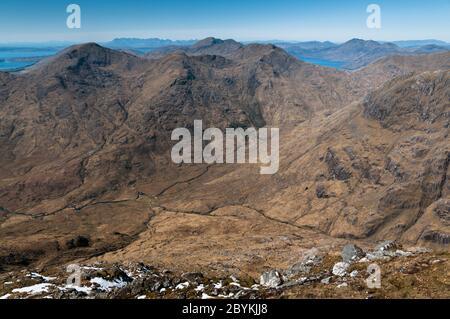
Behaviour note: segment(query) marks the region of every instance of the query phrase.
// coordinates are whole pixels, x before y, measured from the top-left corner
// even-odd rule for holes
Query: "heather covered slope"
[[[137,241],[124,249],[106,255],[100,259],[109,262],[123,260],[163,260],[175,269],[178,265],[195,264],[206,269],[216,262],[223,267],[250,269],[256,265],[270,265],[274,268],[283,267],[290,259],[290,253],[299,254],[303,247],[339,245],[349,240],[359,240],[366,245],[387,239],[397,240],[407,245],[420,245],[447,250],[449,237],[448,220],[449,183],[447,177],[449,173],[448,112],[432,120],[424,115],[424,106],[432,114],[448,109],[448,71],[440,71],[395,80],[372,94],[362,103],[355,103],[330,116],[317,115],[311,122],[302,124],[282,134],[280,173],[273,177],[259,177],[256,168],[211,167],[195,180],[175,185],[152,201],[156,214],[148,231],[142,233]],[[395,110],[381,119],[375,114],[384,114],[385,104],[376,101],[381,97],[393,102]],[[398,90],[410,93],[404,98],[397,96]],[[435,87],[433,93],[424,88]],[[414,105],[409,99],[422,102]],[[246,247],[239,245],[244,240]]]
[[[112,183],[119,189],[137,178],[151,175],[155,169],[154,156],[167,155],[171,131],[177,127],[191,127],[195,119],[202,119],[206,125],[223,128],[233,126],[248,127],[302,122],[317,110],[336,109],[348,103],[363,90],[346,93],[352,87],[350,77],[344,74],[299,62],[277,48],[269,45],[238,48],[232,60],[219,56],[188,56],[184,54],[173,54],[151,61],[91,44],[67,49],[56,57],[46,61],[21,75],[8,75],[2,90],[2,146],[6,151],[2,153],[2,168],[0,173],[5,179],[2,184],[2,205],[12,211],[42,211],[32,207],[50,198],[61,200],[63,196],[73,193],[65,200],[67,205],[111,192]],[[19,188],[25,189],[17,196]]]
[[[74,47],[22,74],[13,75],[0,73],[0,144],[3,151],[0,156],[0,265],[5,269],[35,263],[58,263],[79,258],[95,257],[109,261],[135,260],[189,270],[198,268],[218,270],[234,269],[246,271],[291,263],[290,256],[312,246],[325,248],[343,244],[351,238],[369,246],[381,239],[396,239],[404,243],[428,245],[448,250],[448,131],[449,93],[448,54],[406,58],[399,63],[396,59],[349,74],[300,62],[273,45],[243,45],[211,39],[198,45],[213,51],[203,54],[171,53],[156,59],[145,59],[90,44]],[[175,165],[170,160],[170,132],[177,127],[191,128],[195,119],[202,119],[208,128],[280,126],[280,172],[272,176],[259,176],[259,165]],[[379,67],[393,68],[395,72],[378,73]]]

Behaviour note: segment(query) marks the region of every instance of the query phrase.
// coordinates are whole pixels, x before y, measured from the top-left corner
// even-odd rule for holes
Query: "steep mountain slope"
[[[396,79],[368,96],[364,103],[355,103],[330,116],[317,115],[309,121],[290,129],[282,129],[280,171],[276,176],[266,177],[258,175],[258,166],[213,166],[192,178],[174,184],[156,197],[148,197],[156,214],[147,231],[142,233],[134,243],[123,249],[105,255],[92,261],[116,262],[121,260],[144,261],[185,271],[192,265],[204,271],[225,269],[253,273],[255,269],[282,268],[295,260],[305,247],[327,247],[357,240],[364,246],[385,239],[397,240],[407,245],[425,245],[448,250],[449,229],[447,220],[450,185],[448,181],[449,169],[449,71],[438,71]],[[144,193],[152,194],[152,186],[142,184],[140,188]]]
[[[428,71],[446,70],[450,69],[450,52],[444,52],[425,55],[409,56],[403,56],[397,55],[381,59],[360,70],[354,71],[354,76],[358,78],[359,83],[364,86],[368,86],[377,87],[383,84],[387,81],[396,77],[407,75],[413,73],[420,73]]]
[[[306,121],[314,112],[325,110],[331,111],[347,104],[362,92],[353,87],[351,79],[345,74],[299,62],[274,46],[254,45],[239,48],[229,54],[233,61],[219,56],[188,56],[182,53],[151,61],[91,44],[68,48],[55,58],[44,61],[23,75],[15,77],[6,87],[13,93],[6,96],[2,112],[5,149],[9,151],[2,154],[2,177],[9,178],[2,194],[3,205],[11,210],[28,210],[47,196],[56,183],[55,198],[80,188],[92,188],[93,184],[85,181],[91,178],[104,185],[86,192],[81,198],[90,198],[109,190],[111,179],[120,184],[126,182],[129,175],[141,175],[132,164],[135,160],[150,173],[152,165],[142,165],[143,159],[153,153],[165,151],[169,145],[171,131],[177,127],[191,127],[194,119],[203,119],[207,125],[223,128],[231,126],[257,126],[286,124]],[[30,197],[22,195],[17,199],[18,189],[23,189],[23,178],[28,174],[37,187],[25,187],[25,195],[30,190]],[[102,160],[109,165],[91,168],[92,158],[98,158],[99,154],[109,154]],[[41,175],[50,169],[62,172],[43,179]],[[40,196],[32,195],[37,189],[43,190]],[[70,174],[67,170],[66,161],[70,161]]]
[[[301,62],[273,45],[241,45],[235,42],[208,39],[196,45],[194,51],[165,54],[161,58],[145,59],[90,44],[69,48],[56,57],[40,63],[26,73],[14,75],[0,73],[0,146],[3,151],[0,155],[0,266],[5,268],[37,262],[55,263],[111,253],[101,257],[109,261],[146,260],[187,270],[198,267],[214,269],[236,269],[244,272],[266,267],[292,263],[291,257],[308,247],[338,245],[355,238],[368,245],[379,239],[395,238],[410,243],[421,241],[438,246],[447,246],[445,216],[448,193],[446,157],[448,153],[448,55],[434,55],[380,64],[396,71],[380,73],[370,71],[373,66],[354,73],[342,72]],[[170,159],[170,133],[177,127],[192,128],[194,119],[203,119],[205,127],[281,127],[280,172],[273,176],[259,176],[259,165],[174,165]],[[388,80],[393,80],[371,94],[362,102],[365,95]],[[423,69],[436,72],[406,75],[411,71]],[[434,227],[423,225],[432,218]]]
[[[42,62],[23,74],[13,75],[2,74],[1,109],[2,125],[0,187],[1,213],[7,227],[2,230],[3,246],[4,251],[26,251],[25,261],[41,255],[60,255],[59,250],[66,251],[65,242],[78,235],[99,236],[91,230],[94,224],[107,230],[98,238],[92,240],[94,253],[133,239],[131,234],[140,231],[150,214],[148,203],[136,201],[140,184],[151,185],[150,193],[156,195],[169,186],[172,180],[184,179],[183,175],[195,177],[204,167],[177,167],[169,160],[171,131],[178,127],[192,127],[194,119],[203,119],[205,125],[222,128],[237,126],[291,125],[307,120],[316,112],[337,110],[362,93],[353,87],[349,75],[300,62],[272,45],[251,45],[230,50],[229,58],[215,55],[189,56],[183,53],[168,55],[156,60],[149,60],[103,48],[93,43],[69,48],[54,58]],[[87,214],[98,209],[107,214],[113,212],[118,219],[100,221],[103,213]],[[128,214],[131,208],[139,217],[125,224],[118,222]],[[42,247],[33,241],[36,229],[42,229],[35,235],[42,240]],[[128,236],[120,236],[122,227],[129,227]],[[59,223],[63,215],[67,224],[68,229]],[[29,240],[18,239],[20,233]],[[10,260],[23,259],[20,254]],[[67,251],[69,257],[77,252]]]

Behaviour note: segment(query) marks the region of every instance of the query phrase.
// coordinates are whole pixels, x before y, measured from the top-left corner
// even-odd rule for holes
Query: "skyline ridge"
[[[241,40],[237,38],[224,38],[212,36],[202,38],[182,39],[173,38],[155,37],[144,38],[136,37],[115,37],[110,40],[104,41],[69,41],[61,40],[39,41],[0,42],[0,46],[19,45],[56,45],[54,46],[63,45],[73,45],[87,43],[108,44],[118,40],[137,41],[152,41],[150,40],[185,43],[193,42],[191,43],[199,42],[205,39],[212,38],[222,40],[232,40],[243,43],[293,43],[291,44],[300,43],[298,44],[312,42],[324,43],[343,44],[353,40],[372,41],[380,43],[392,43],[423,42],[421,43],[434,42],[444,45],[450,45],[450,42],[436,38],[420,38],[389,40],[378,40],[370,38],[351,37],[347,40],[343,41],[321,40],[314,39],[306,40],[292,40],[272,39],[250,40]],[[421,45],[427,45],[426,43]]]

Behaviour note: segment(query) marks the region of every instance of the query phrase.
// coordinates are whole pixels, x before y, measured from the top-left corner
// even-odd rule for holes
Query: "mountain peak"
[[[240,46],[242,45],[238,42],[234,40],[230,39],[224,40],[212,37],[209,37],[199,41],[190,48],[195,49],[193,50],[203,49],[214,46],[219,45],[231,46],[236,47],[236,46]]]
[[[58,56],[63,56],[65,55],[73,59],[73,58],[94,57],[100,55],[113,54],[118,52],[107,48],[103,47],[96,43],[90,42],[92,43],[86,43],[69,47],[61,52]]]
[[[359,38],[354,38],[350,40],[345,43],[363,43],[367,41]]]
[[[32,71],[37,71],[43,69],[50,73],[59,72],[63,69],[67,69],[78,70],[82,68],[103,67],[114,65],[121,69],[128,69],[140,59],[137,57],[127,53],[106,48],[96,43],[85,43],[68,47],[55,56],[44,60],[38,63],[29,70]]]
[[[341,45],[344,46],[349,45],[368,46],[379,46],[383,45],[382,43],[372,40],[367,40],[356,38],[354,38]]]
[[[192,46],[192,48],[202,48],[218,44],[224,43],[224,41],[220,39],[212,37],[209,37],[199,41]]]

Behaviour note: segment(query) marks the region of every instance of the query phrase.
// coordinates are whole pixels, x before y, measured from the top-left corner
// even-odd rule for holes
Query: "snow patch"
[[[62,291],[71,290],[76,290],[78,292],[82,292],[88,294],[89,294],[93,291],[92,290],[90,287],[80,286],[71,285],[67,285],[63,287],[58,288]]]
[[[175,287],[175,290],[181,290],[185,289],[189,287],[189,282],[184,282],[186,283],[181,283]]]
[[[126,282],[121,279],[113,281],[109,281],[99,277],[97,277],[90,280],[90,282],[94,284],[97,284],[101,290],[108,291],[109,291],[115,288],[122,288],[126,286],[127,284],[127,282]]]
[[[49,287],[55,286],[52,284],[45,283],[43,284],[37,284],[32,286],[14,289],[12,292],[15,293],[22,293],[34,295],[39,294],[46,292],[48,292]]]
[[[197,288],[193,289],[197,292],[200,292],[204,290],[205,288],[206,287],[202,284],[200,284]]]
[[[44,276],[34,272],[33,272],[29,275],[26,276],[36,279],[37,278],[42,280],[46,282],[52,281],[58,279],[55,277],[50,277]]]

